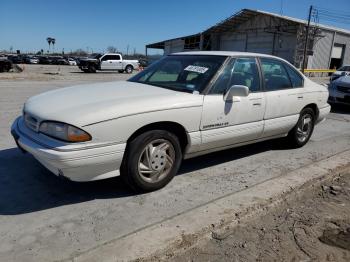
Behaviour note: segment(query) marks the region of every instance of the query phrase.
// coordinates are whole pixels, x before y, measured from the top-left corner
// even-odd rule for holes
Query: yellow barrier
[[[336,69],[305,69],[304,72],[307,73],[332,73],[336,71]]]
[[[329,77],[331,73],[333,73],[337,70],[335,69],[305,69],[304,72],[305,75],[309,77],[325,77],[323,76]],[[302,70],[300,69],[299,69],[300,71]]]

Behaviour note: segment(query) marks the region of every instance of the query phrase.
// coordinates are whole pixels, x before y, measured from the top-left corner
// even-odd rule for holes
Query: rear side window
[[[284,64],[285,67],[292,83],[292,86],[295,87],[303,87],[303,79],[301,75],[294,69],[290,66],[288,64]]]
[[[261,67],[265,82],[265,87],[266,91],[270,91],[281,90],[286,89],[294,87],[293,86],[290,80],[290,78],[285,68],[281,62],[277,60],[273,59],[265,58],[261,58]]]

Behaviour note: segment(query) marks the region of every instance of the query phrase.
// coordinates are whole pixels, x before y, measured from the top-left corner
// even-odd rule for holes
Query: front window
[[[251,92],[260,92],[260,80],[259,76],[258,69],[255,58],[237,58],[232,60],[225,68],[222,73],[213,86],[210,92],[212,94],[222,94],[226,92],[231,86],[236,85],[243,85],[248,87]]]
[[[206,86],[224,62],[227,57],[223,56],[201,55],[172,55],[164,58],[153,64],[145,70],[128,80],[129,81],[152,85],[172,89],[178,91],[193,92],[195,91],[202,92]]]
[[[336,71],[350,71],[350,66],[344,66],[340,68]]]

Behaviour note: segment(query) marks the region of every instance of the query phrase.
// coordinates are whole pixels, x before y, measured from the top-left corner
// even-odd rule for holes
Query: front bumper
[[[334,88],[333,88],[329,90],[329,95],[328,102],[332,104],[339,104],[350,105],[350,93],[341,92],[337,90]]]
[[[16,119],[11,128],[11,133],[20,149],[31,154],[48,169],[57,176],[63,176],[73,181],[90,181],[108,178],[119,175],[119,171],[126,145],[125,143],[119,144],[111,144],[90,146],[85,148],[71,146],[67,149],[56,147],[51,147],[44,142],[46,141],[38,141],[38,139],[34,139],[30,131],[24,124],[21,117]]]

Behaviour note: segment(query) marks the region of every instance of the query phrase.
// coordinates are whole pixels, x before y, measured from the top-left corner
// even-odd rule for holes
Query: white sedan
[[[135,189],[141,191],[150,191],[158,189],[168,184],[177,172],[183,159],[270,139],[286,137],[285,141],[297,148],[306,144],[312,134],[315,124],[323,120],[330,111],[330,107],[327,103],[328,93],[327,88],[311,81],[285,60],[273,56],[251,53],[208,51],[172,54],[163,58],[127,81],[83,85],[55,90],[32,97],[24,105],[23,114],[14,121],[11,132],[19,148],[30,153],[46,167],[57,175],[76,181],[91,181],[120,175]]]

